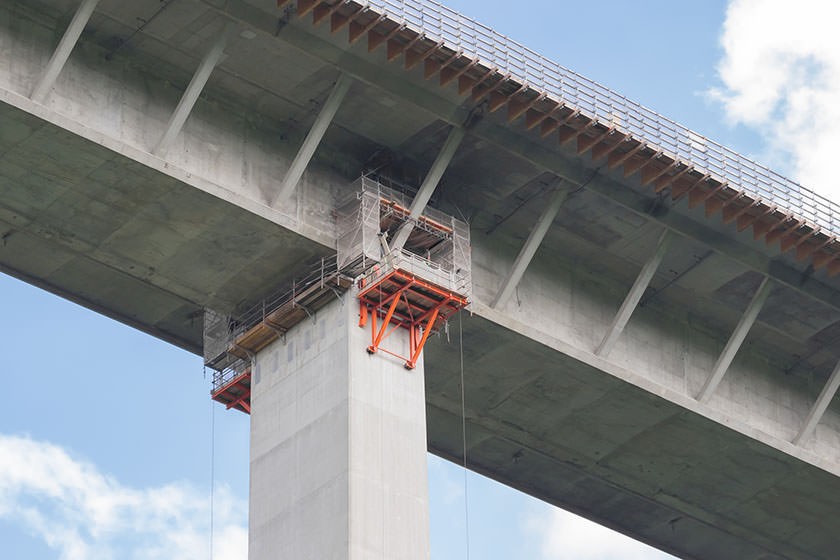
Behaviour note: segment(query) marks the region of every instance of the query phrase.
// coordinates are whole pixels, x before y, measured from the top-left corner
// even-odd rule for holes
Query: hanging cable
[[[213,400],[210,400],[211,416],[211,441],[210,464],[210,505],[209,556],[210,560],[213,560],[214,528],[214,493],[215,471],[215,408]]]
[[[459,356],[460,360],[461,409],[462,431],[462,450],[464,481],[464,507],[465,529],[465,546],[466,560],[470,559],[469,507],[468,502],[468,483],[467,460],[466,422],[465,409],[465,395],[464,372],[463,343],[463,330],[462,326],[463,320],[463,313],[459,313],[459,340],[460,352]]]

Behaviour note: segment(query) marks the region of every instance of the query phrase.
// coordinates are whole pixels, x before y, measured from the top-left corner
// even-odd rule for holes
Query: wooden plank
[[[335,11],[342,5],[339,1],[335,6],[330,6],[326,4],[318,4],[313,10],[313,25],[318,25],[331,15]]]
[[[424,79],[428,80],[429,79],[440,71],[442,66],[441,62],[435,60],[430,58],[424,61]]]
[[[832,235],[827,237],[825,241],[821,243],[805,243],[796,248],[796,259],[801,262],[835,241],[836,237]]]
[[[605,143],[593,146],[591,156],[593,161],[596,161],[611,154],[627,141],[630,138],[622,133],[622,138],[613,144]]]
[[[628,159],[624,166],[623,174],[624,178],[628,178],[641,169],[655,161],[662,152],[658,151],[650,157],[640,157],[635,160]]]
[[[604,140],[615,130],[612,127],[608,128],[602,133],[588,139],[582,135],[577,136],[577,145],[576,150],[578,155],[582,155],[590,149]]]
[[[776,210],[775,205],[770,205],[761,212],[754,214],[745,214],[737,218],[736,226],[737,232],[742,232],[754,223]]]
[[[314,9],[314,7],[320,2],[317,0],[298,0],[297,5],[297,16],[302,17]]]
[[[531,130],[548,118],[553,116],[556,112],[564,108],[563,105],[552,100],[549,100],[556,105],[550,110],[544,112],[532,109],[527,110],[525,122],[526,129]]]
[[[657,194],[662,191],[670,185],[680,179],[693,170],[693,167],[689,165],[685,165],[682,170],[672,175],[664,175],[654,180],[654,190]]]
[[[460,69],[456,69],[449,67],[442,69],[439,83],[442,87],[447,85],[467,72],[478,64],[477,60],[470,61]]]
[[[838,258],[839,254],[835,252],[831,252],[827,248],[815,254],[812,258],[812,263],[816,271],[822,268],[832,261]]]
[[[694,208],[713,196],[727,185],[726,183],[719,183],[705,192],[693,187],[689,194],[689,202],[688,204],[689,208]]]
[[[794,231],[800,227],[804,224],[804,220],[794,220],[793,224],[787,228],[775,229],[767,234],[765,237],[765,241],[767,245],[772,245],[778,240]]]
[[[471,78],[467,76],[461,76],[458,80],[458,88],[459,94],[463,95],[467,93],[472,91],[473,87],[478,81],[478,80]]]
[[[820,227],[801,235],[796,235],[796,231],[792,234],[783,237],[780,242],[780,246],[783,253],[795,248],[797,248],[808,240],[815,236],[820,231]]]
[[[558,135],[558,142],[560,146],[563,146],[584,133],[595,125],[596,121],[591,120],[579,129],[572,129],[571,135],[570,133],[565,133],[561,131]]]
[[[658,170],[652,167],[643,170],[641,178],[641,185],[646,186],[663,175],[667,173],[678,165],[678,161],[673,161],[672,163]]]
[[[645,143],[639,142],[637,145],[626,152],[622,153],[618,152],[614,152],[609,156],[607,164],[609,169],[614,169],[623,163],[645,147]]]
[[[761,200],[755,200],[740,207],[731,204],[723,208],[722,217],[724,224],[729,224],[761,203]]]
[[[687,185],[683,186],[674,185],[671,190],[672,196],[672,200],[676,201],[684,195],[689,194],[689,198],[693,190],[710,179],[710,174],[706,174],[701,177],[695,181]]]
[[[542,137],[546,137],[562,126],[565,125],[580,115],[580,111],[574,110],[576,111],[571,111],[562,119],[549,118],[543,121],[540,128],[540,134]]]
[[[508,122],[512,122],[524,114],[535,105],[547,97],[545,93],[539,93],[537,96],[530,100],[523,100],[511,99],[508,105],[508,113],[507,118]]]
[[[506,102],[511,98],[497,91],[491,91],[490,96],[488,107],[489,112],[491,113],[496,111],[506,104]]]
[[[707,218],[709,218],[726,206],[738,200],[745,195],[741,192],[736,192],[735,194],[725,198],[711,198],[706,200],[705,207],[705,214]]]
[[[369,53],[373,52],[387,40],[387,36],[377,32],[371,29],[368,34],[368,51]]]
[[[766,222],[758,222],[753,225],[753,234],[754,240],[758,240],[766,235],[774,226],[773,222],[768,221]]]
[[[387,46],[386,59],[390,62],[394,60],[407,48],[407,44],[401,42],[395,39],[391,39],[387,41]]]
[[[443,46],[443,42],[438,42],[430,48],[425,51],[419,53],[413,50],[409,50],[406,52],[405,63],[405,69],[410,70],[419,63],[424,61],[437,51]]]

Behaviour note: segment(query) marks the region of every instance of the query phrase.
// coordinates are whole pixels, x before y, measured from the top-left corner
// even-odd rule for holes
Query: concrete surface
[[[406,370],[401,361],[386,354],[369,355],[365,349],[370,342],[370,326],[359,328],[359,306],[351,292],[319,312],[316,321],[305,321],[257,354],[252,399],[251,426],[251,480],[249,523],[249,559],[254,560],[293,558],[302,560],[341,559],[367,559],[424,560],[429,558],[429,518],[427,482],[425,398],[422,360],[414,370]],[[401,329],[386,339],[389,350],[407,352],[409,332]]]
[[[574,187],[592,175],[593,163],[506,122],[503,115],[489,115],[466,135],[430,204],[472,223],[474,302],[464,321],[470,468],[686,558],[833,558],[840,546],[835,520],[840,510],[840,403],[834,398],[812,435],[792,444],[840,356],[840,283],[720,221],[641,188],[636,178],[604,172],[567,199],[509,301],[499,309],[489,307],[559,175]],[[0,244],[0,269],[198,353],[204,307],[230,312],[245,308],[301,272],[309,260],[334,251],[333,209],[362,171],[373,169],[418,186],[451,129],[472,108],[468,100],[424,80],[420,68],[409,72],[324,27],[279,17],[272,2],[179,0],[125,44],[137,24],[160,8],[156,0],[102,0],[43,105],[28,98],[77,4],[70,0],[32,0],[0,4]],[[442,336],[430,341],[425,354],[429,449],[460,462],[456,347]],[[282,205],[269,202],[341,70],[356,79],[291,199]],[[163,158],[152,154],[182,93],[219,30],[229,21],[236,23],[230,43],[181,132]],[[608,358],[593,354],[665,226],[675,233],[670,248]],[[764,274],[775,286],[727,374],[707,404],[695,399]]]

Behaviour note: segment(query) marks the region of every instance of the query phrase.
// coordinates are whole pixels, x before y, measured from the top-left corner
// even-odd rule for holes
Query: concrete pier
[[[251,434],[250,559],[370,559],[419,560],[430,558],[426,458],[426,427],[423,358],[412,371],[404,369],[402,360],[380,353],[371,356],[365,351],[370,342],[370,326],[359,327],[359,305],[352,292],[319,311],[313,320],[307,320],[257,354],[252,397]],[[392,350],[406,352],[409,332],[400,328],[387,338]]]

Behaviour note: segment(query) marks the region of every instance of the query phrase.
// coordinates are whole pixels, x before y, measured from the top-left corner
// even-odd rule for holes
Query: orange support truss
[[[365,327],[369,320],[371,324],[371,343],[366,350],[371,354],[380,351],[404,360],[406,369],[413,369],[431,332],[444,323],[446,319],[467,305],[466,297],[452,292],[400,269],[395,269],[369,285],[360,285],[360,327]],[[409,356],[403,356],[382,347],[382,342],[399,327],[409,330]]]
[[[225,405],[228,410],[232,408],[250,414],[251,380],[251,369],[249,368],[243,372],[235,376],[231,379],[212,392],[211,397],[212,399]]]

